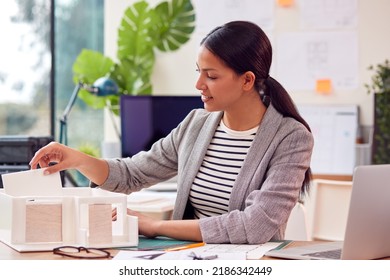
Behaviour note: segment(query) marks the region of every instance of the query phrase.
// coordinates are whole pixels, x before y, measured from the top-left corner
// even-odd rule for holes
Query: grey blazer
[[[240,172],[232,189],[228,213],[218,216],[200,219],[200,228],[203,240],[207,243],[241,243],[258,244],[273,240],[283,240],[287,220],[291,211],[298,199],[305,172],[309,168],[313,145],[313,136],[302,124],[291,118],[283,117],[271,104],[267,110]],[[106,182],[99,187],[111,191],[129,194],[170,178],[177,175],[178,184],[177,197],[173,215],[174,219],[192,218],[188,198],[191,186],[201,164],[210,141],[222,116],[222,112],[208,112],[202,109],[196,109],[191,112],[178,127],[173,130],[168,136],[156,142],[149,151],[139,153],[131,158],[107,160],[109,167],[109,175]]]

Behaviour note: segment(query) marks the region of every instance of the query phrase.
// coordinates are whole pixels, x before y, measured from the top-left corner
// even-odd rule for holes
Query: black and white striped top
[[[228,128],[221,121],[215,132],[214,136],[210,143],[203,161],[191,188],[190,195],[190,202],[194,209],[195,218],[199,218],[219,215],[228,212],[229,201],[232,188],[256,133],[258,127],[245,131],[235,131]]]

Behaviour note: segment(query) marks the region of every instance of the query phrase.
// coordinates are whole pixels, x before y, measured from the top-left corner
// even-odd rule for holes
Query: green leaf
[[[99,78],[110,75],[110,71],[113,69],[114,63],[111,59],[98,52],[91,50],[83,49],[76,59],[75,63],[73,65],[73,79],[75,83],[82,83],[90,86]],[[95,109],[103,109],[106,105],[107,97],[98,97],[83,89],[79,91],[78,97],[82,100],[88,105]]]
[[[99,97],[92,94],[85,90],[80,90],[78,97],[82,100],[88,105],[94,109],[102,109],[106,107],[106,104],[105,97]]]
[[[118,29],[118,45],[117,56],[118,62],[114,63],[111,59],[98,52],[84,49],[77,58],[73,66],[74,75],[73,79],[75,83],[80,82],[90,84],[102,76],[107,76],[113,79],[118,85],[119,91],[117,96],[97,97],[84,90],[80,90],[79,97],[90,106],[97,109],[109,107],[114,113],[118,113],[119,96],[123,94],[136,95],[152,95],[151,77],[155,62],[155,48],[164,51],[170,51],[178,49],[181,45],[188,41],[195,28],[195,12],[190,0],[180,0],[164,1],[152,9],[146,1],[142,0],[133,4],[126,9]]]
[[[116,65],[112,74],[118,82],[118,86],[124,89],[122,93],[130,95],[139,95],[141,94],[146,95],[150,95],[152,91],[152,87],[150,82],[150,78],[154,61],[154,57],[147,59],[144,63],[138,64],[133,61],[135,60],[127,59],[122,59],[121,63]]]
[[[136,63],[140,63],[145,57],[149,57],[153,50],[155,39],[150,31],[155,24],[155,18],[153,10],[150,9],[148,3],[145,1],[139,1],[125,10],[118,32],[118,48],[117,55],[119,60],[124,59],[128,59],[132,60]]]
[[[114,65],[114,63],[110,58],[105,56],[99,52],[87,49],[83,49],[76,59],[73,65],[73,80],[75,84],[81,82],[86,84],[91,85],[100,77],[108,76],[111,70]]]
[[[191,35],[195,28],[195,12],[190,0],[171,0],[173,1],[160,3],[155,9],[156,14],[159,19],[154,30],[158,30],[159,38],[156,45],[159,50],[164,51],[171,51],[176,50],[183,44],[189,40]]]
[[[374,136],[372,156],[373,156],[373,164],[390,164],[390,61],[386,59],[384,62],[375,66],[370,66],[368,70],[372,70],[376,73],[371,78],[371,84],[365,85],[369,93],[374,93]]]
[[[378,63],[375,67],[372,65],[368,67],[368,70],[374,71],[375,73],[371,78],[371,83],[369,84],[365,84],[368,93],[379,93],[387,91],[390,91],[390,61],[386,59],[383,63],[379,64]]]

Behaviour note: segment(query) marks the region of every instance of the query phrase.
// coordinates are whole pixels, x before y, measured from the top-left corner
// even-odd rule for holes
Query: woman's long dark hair
[[[264,103],[271,102],[275,109],[284,116],[293,118],[302,124],[311,132],[310,128],[306,121],[302,118],[289,94],[279,82],[269,76],[272,59],[272,47],[268,38],[264,32],[260,27],[253,23],[245,21],[234,21],[218,27],[211,31],[201,42],[206,48],[219,58],[230,68],[238,74],[242,74],[248,71],[252,71],[255,76],[255,88],[262,96]],[[311,170],[309,167],[305,174],[305,178],[302,185],[301,196],[308,191],[311,179]]]

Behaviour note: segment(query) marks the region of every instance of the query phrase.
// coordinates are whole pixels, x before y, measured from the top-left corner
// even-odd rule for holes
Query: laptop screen
[[[341,259],[373,259],[390,257],[390,244],[388,240],[390,235],[390,164],[377,165],[357,166],[354,171],[352,190],[344,239],[343,241],[333,242],[326,242],[318,244],[314,243],[310,245],[294,247],[267,252],[266,255],[274,257],[292,259],[328,259],[321,253],[342,249],[341,254]]]

